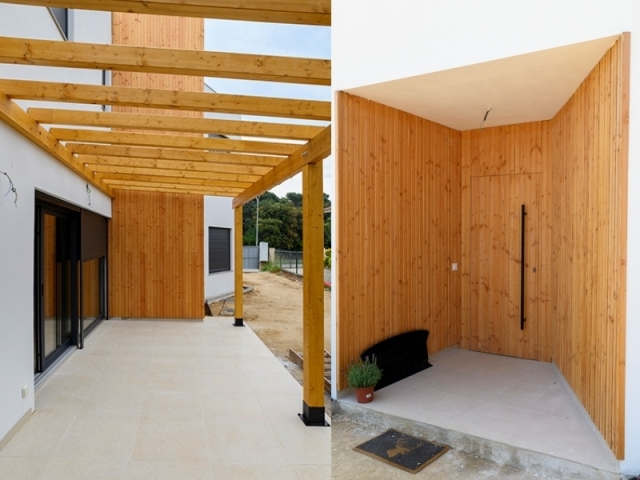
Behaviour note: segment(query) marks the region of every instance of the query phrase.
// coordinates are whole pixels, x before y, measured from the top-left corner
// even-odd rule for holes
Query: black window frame
[[[223,227],[216,227],[210,226],[208,232],[208,250],[209,254],[208,263],[208,270],[209,274],[231,271],[231,228]],[[216,246],[218,251],[214,250]],[[213,242],[219,242],[216,244]]]

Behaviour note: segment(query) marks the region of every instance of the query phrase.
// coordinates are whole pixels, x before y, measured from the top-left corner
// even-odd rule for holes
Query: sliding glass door
[[[36,204],[35,272],[34,361],[34,369],[36,373],[42,372],[59,357],[62,352],[71,345],[76,343],[77,334],[78,276],[77,272],[78,256],[78,214],[41,204]]]

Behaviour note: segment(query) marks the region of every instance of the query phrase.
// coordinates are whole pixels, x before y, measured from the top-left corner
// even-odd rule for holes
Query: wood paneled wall
[[[109,232],[109,312],[112,317],[155,318],[181,318],[202,319],[204,315],[204,201],[202,196],[122,190],[117,190],[112,205],[112,216]]]
[[[112,44],[165,48],[204,50],[204,19],[194,18],[162,16],[114,12],[112,19]],[[155,74],[117,71],[112,73],[112,84],[116,86],[201,92],[204,91],[204,77]],[[113,107],[113,111],[172,115],[177,116],[202,117],[202,112],[148,109],[129,107]]]
[[[554,320],[554,360],[618,458],[624,456],[624,433],[626,270],[628,134],[628,116],[629,36],[623,35],[588,76],[568,102],[550,122],[550,155],[553,168],[553,208],[552,300]]]
[[[535,177],[535,195],[531,192],[524,203],[528,205],[527,230],[528,247],[525,297],[527,301],[526,314],[528,321],[524,332],[520,330],[518,292],[514,300],[512,295],[502,301],[511,318],[507,337],[501,338],[503,353],[550,362],[552,357],[551,304],[550,300],[551,264],[551,169],[548,151],[548,122],[532,122],[520,124],[479,129],[462,132],[462,204],[461,209],[462,221],[461,348],[486,351],[471,327],[471,320],[477,321],[480,307],[473,301],[479,297],[471,278],[471,269],[477,245],[473,244],[474,234],[471,223],[472,201],[478,202],[482,197],[488,202],[492,201],[487,192],[477,191],[483,183],[472,179],[501,177],[505,185],[513,184],[507,198],[498,202],[503,203],[520,197],[526,192],[519,182]],[[503,294],[520,290],[520,254],[519,249],[503,262],[490,261],[485,266],[484,278],[491,283],[481,288],[500,290]],[[518,240],[520,235],[519,212],[513,212],[518,218],[512,220],[509,226]],[[509,274],[509,263],[517,264],[517,272]],[[474,183],[476,192],[471,188]],[[511,278],[503,278],[505,274]]]
[[[395,109],[349,94],[339,93],[337,109],[340,120],[337,129],[336,167],[337,275],[340,280],[337,286],[337,308],[338,390],[347,387],[343,372],[350,360],[358,358],[362,351],[381,340],[402,332],[424,328],[430,331],[428,345],[430,353],[458,343],[460,336],[460,274],[451,270],[451,263],[460,259],[460,132]]]

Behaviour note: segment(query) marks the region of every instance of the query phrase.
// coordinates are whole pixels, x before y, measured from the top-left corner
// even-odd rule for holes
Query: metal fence
[[[259,255],[259,246],[243,246],[243,269],[255,270],[260,268]]]
[[[289,251],[275,249],[274,265],[276,265],[282,269],[296,274],[298,275],[302,275],[303,264],[302,255],[302,251]]]

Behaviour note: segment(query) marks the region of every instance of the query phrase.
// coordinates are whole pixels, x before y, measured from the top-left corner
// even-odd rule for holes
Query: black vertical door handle
[[[524,323],[526,322],[525,313],[525,218],[527,214],[526,209],[524,203],[521,206],[521,274],[520,309],[520,326],[521,330],[524,330]]]

